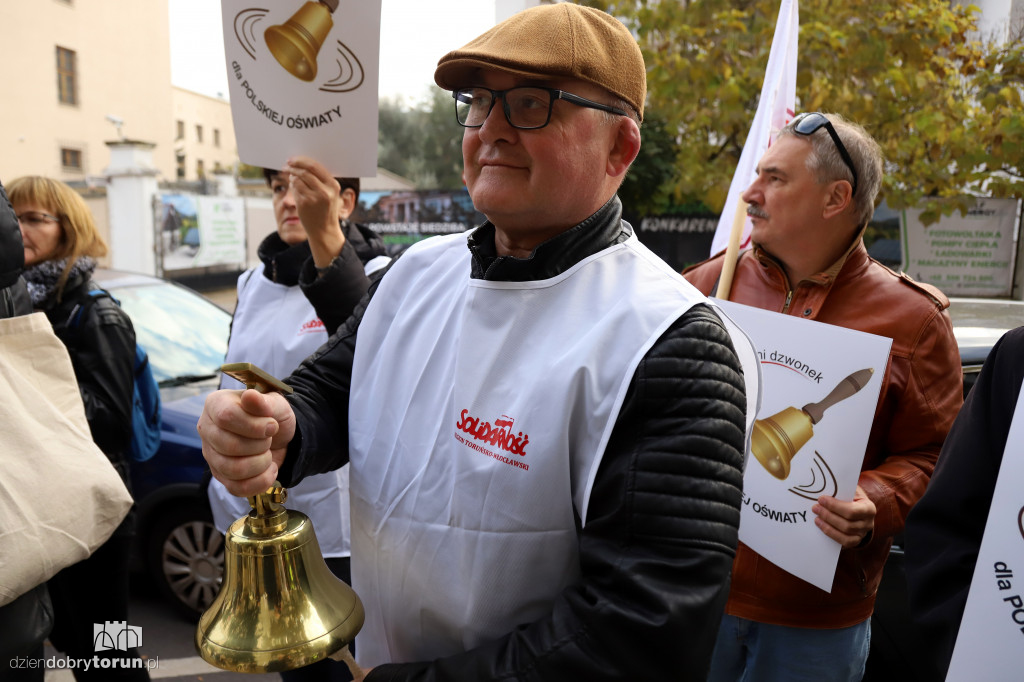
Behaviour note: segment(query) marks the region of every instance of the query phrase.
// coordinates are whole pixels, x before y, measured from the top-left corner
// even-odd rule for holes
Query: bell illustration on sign
[[[270,52],[281,66],[297,79],[308,82],[314,81],[318,74],[318,55],[334,24],[332,16],[339,6],[339,0],[318,0],[305,2],[284,24],[271,26],[264,31],[263,38]],[[343,42],[336,41],[337,52],[332,54],[337,68],[330,78],[320,85],[319,89],[326,92],[349,92],[361,86],[366,77],[360,60]],[[239,44],[252,59],[256,60],[257,28],[270,10],[253,8],[240,11],[234,18],[234,32]]]
[[[813,434],[812,426],[817,424],[822,418],[826,409],[855,394],[869,382],[874,370],[867,368],[853,373],[840,382],[824,400],[806,405],[802,408],[789,407],[770,417],[755,422],[751,438],[751,450],[755,457],[767,471],[780,480],[785,480],[790,474],[792,459],[809,440]]]

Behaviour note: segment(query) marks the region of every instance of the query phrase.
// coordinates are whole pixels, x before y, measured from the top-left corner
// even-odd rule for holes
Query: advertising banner
[[[240,198],[175,194],[161,195],[161,216],[159,230],[161,242],[162,267],[165,272],[186,269],[219,265],[236,265],[243,269],[246,260],[245,235],[244,200]]]
[[[925,227],[919,220],[921,209],[903,210],[901,223],[904,245],[903,270],[916,280],[934,285],[950,296],[1010,296],[1012,288],[1016,230],[1019,200],[981,198],[966,216],[954,215],[942,217],[939,222]]]
[[[754,426],[744,478],[744,491],[739,540],[777,566],[830,593],[841,546],[817,528],[812,508],[823,494],[848,501],[854,496],[891,345],[891,339],[716,299],[716,303],[748,334],[760,359],[762,378],[762,404]]]
[[[222,0],[224,39],[233,122],[241,161],[257,167],[282,168],[289,157],[303,154],[319,161],[336,177],[373,177],[377,171],[378,104],[378,73],[381,0],[324,0],[320,2],[285,0],[255,6],[250,0]]]

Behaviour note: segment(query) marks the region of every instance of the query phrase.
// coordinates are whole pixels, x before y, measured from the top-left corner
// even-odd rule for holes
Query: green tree
[[[797,110],[837,112],[865,126],[881,144],[887,162],[882,197],[894,209],[926,203],[925,222],[973,205],[973,195],[1024,197],[1024,50],[1020,36],[1000,46],[980,41],[975,33],[977,7],[952,5],[946,0],[804,0],[799,3],[800,22],[797,91]],[[675,172],[668,186],[676,201],[699,200],[715,210],[721,209],[756,108],[776,22],[780,0],[586,0],[580,3],[598,7],[622,19],[636,33],[648,66],[648,117],[659,117],[676,136]]]
[[[430,98],[422,100],[407,109],[403,103],[384,98],[379,103],[378,165],[413,181],[418,189],[458,189],[462,187],[462,163],[461,150],[462,130],[455,118],[453,104],[449,93],[433,87]]]
[[[263,168],[243,163],[239,163],[237,167],[238,177],[250,179],[264,179]]]
[[[700,210],[700,206],[680,206],[673,195],[671,188],[676,169],[677,145],[664,119],[655,113],[647,112],[642,128],[642,144],[637,158],[631,166],[618,192],[626,213],[635,219],[639,215],[667,214],[689,210]]]
[[[378,165],[401,176],[412,180],[412,168],[417,139],[416,124],[416,113],[405,108],[400,102],[386,98],[379,100],[378,129]]]

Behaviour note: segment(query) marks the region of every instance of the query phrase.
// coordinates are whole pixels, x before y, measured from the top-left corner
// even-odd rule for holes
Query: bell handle
[[[874,372],[873,368],[866,368],[853,373],[841,381],[822,401],[805,405],[802,409],[810,418],[812,424],[817,424],[822,418],[825,411],[837,403],[852,396],[864,387],[869,381]]]
[[[261,393],[279,392],[288,395],[293,394],[293,389],[283,382],[252,363],[244,362],[222,364],[220,371],[242,383],[249,389],[254,389]]]
[[[287,489],[275,480],[274,484],[264,492],[246,498],[251,506],[256,512],[257,516],[269,516],[278,512],[287,498]]]

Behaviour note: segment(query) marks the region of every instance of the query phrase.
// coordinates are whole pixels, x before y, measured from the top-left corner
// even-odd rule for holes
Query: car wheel
[[[161,594],[185,614],[197,616],[207,609],[219,592],[224,570],[224,537],[212,523],[209,510],[197,503],[185,504],[178,502],[168,508],[152,525],[149,538],[148,561],[149,571]]]

